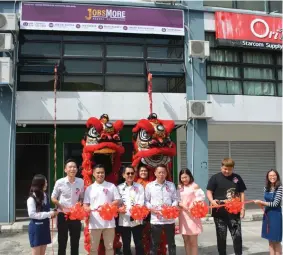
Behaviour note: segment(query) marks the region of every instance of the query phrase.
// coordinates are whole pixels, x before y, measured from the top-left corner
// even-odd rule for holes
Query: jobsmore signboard
[[[215,16],[216,34],[216,38],[219,45],[225,45],[237,47],[248,47],[265,49],[276,50],[282,50],[282,18],[280,17],[261,16],[257,15],[244,14],[227,12],[216,12]]]

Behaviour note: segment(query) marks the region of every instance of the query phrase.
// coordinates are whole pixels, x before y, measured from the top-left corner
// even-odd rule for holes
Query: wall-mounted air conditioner
[[[0,60],[0,86],[12,85],[13,83],[13,61],[8,57],[1,57]]]
[[[207,119],[212,118],[212,115],[211,110],[212,112],[211,102],[206,100],[189,100],[187,103],[187,115],[188,119]]]
[[[4,33],[0,33],[0,52],[12,50],[14,49],[13,38],[12,34]]]
[[[13,13],[0,13],[0,31],[17,31],[19,30],[17,14]]]
[[[190,40],[189,43],[189,57],[195,58],[206,59],[210,54],[209,41],[199,40]]]

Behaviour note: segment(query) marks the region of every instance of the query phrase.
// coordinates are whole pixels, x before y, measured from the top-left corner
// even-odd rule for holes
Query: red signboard
[[[282,49],[282,30],[282,18],[280,17],[261,16],[257,15],[244,14],[227,12],[216,12],[215,16],[216,32],[216,39],[223,41],[226,40],[230,40],[232,45],[238,46],[242,46],[262,48],[278,49]],[[238,41],[237,43],[234,41]]]

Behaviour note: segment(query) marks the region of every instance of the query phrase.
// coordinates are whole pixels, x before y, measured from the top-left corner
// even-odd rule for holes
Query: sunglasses
[[[136,173],[132,172],[129,172],[125,174],[129,176],[130,175],[134,175]]]

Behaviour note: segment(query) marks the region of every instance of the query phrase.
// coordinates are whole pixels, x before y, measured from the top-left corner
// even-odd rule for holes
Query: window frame
[[[206,80],[224,80],[226,81],[231,80],[236,81],[240,81],[241,85],[241,89],[242,95],[247,95],[249,94],[244,94],[244,82],[270,82],[275,84],[275,95],[263,95],[266,96],[271,96],[282,97],[278,93],[278,87],[276,84],[282,83],[282,81],[278,79],[278,69],[282,68],[282,67],[277,60],[280,53],[279,51],[275,51],[267,50],[263,52],[269,54],[272,56],[272,64],[260,64],[248,63],[244,62],[243,58],[245,52],[250,52],[263,53],[257,49],[248,48],[250,49],[240,48],[234,48],[226,46],[217,45],[217,41],[215,37],[215,33],[208,32],[206,35],[206,40],[209,40],[209,37],[214,38],[214,44],[210,44],[210,49],[213,50],[215,49],[220,50],[227,50],[239,54],[239,62],[228,62],[212,61],[209,59],[207,59],[206,72]],[[229,77],[225,77],[207,76],[207,69],[212,65],[221,66],[230,66],[239,68],[240,76],[239,78]],[[244,68],[248,68],[246,67],[253,68],[267,68],[272,69],[274,79],[265,79],[265,80],[253,78],[244,78]],[[232,94],[212,93],[208,92],[207,94],[228,95],[240,95],[238,94]],[[251,96],[258,96],[256,95],[249,95]],[[230,91],[227,88],[226,91]]]

